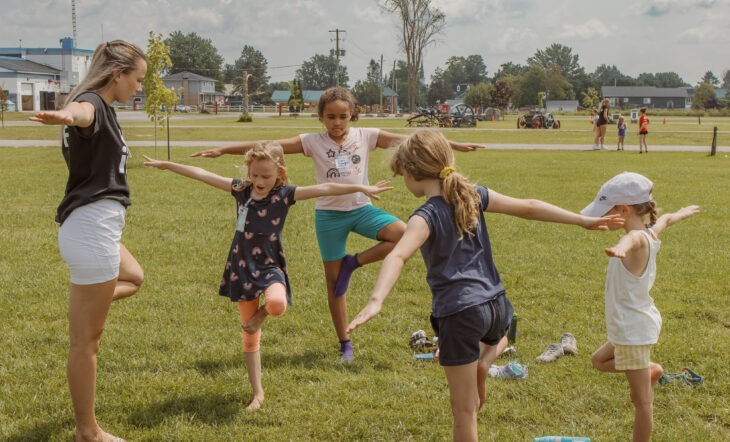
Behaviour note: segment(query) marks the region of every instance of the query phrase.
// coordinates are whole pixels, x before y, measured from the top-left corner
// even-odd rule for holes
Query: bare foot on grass
[[[242,326],[244,331],[249,334],[254,334],[260,329],[268,315],[265,306],[258,309],[257,313],[252,317]]]
[[[125,440],[119,437],[109,434],[98,428],[97,434],[93,438],[86,437],[77,431],[75,437],[75,442],[83,442],[87,441],[102,442],[126,442]]]
[[[254,396],[252,400],[246,408],[247,411],[252,411],[256,410],[260,408],[262,404],[264,399],[264,395],[262,394]]]

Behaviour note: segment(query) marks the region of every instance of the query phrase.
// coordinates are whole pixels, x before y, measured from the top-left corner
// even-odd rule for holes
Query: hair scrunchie
[[[443,179],[447,177],[451,173],[456,171],[456,169],[455,167],[447,166],[442,169],[439,174],[440,179]]]

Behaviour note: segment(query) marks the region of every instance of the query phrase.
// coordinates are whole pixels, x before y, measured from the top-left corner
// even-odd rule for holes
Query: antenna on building
[[[77,36],[76,23],[76,4],[75,0],[72,0],[71,3],[72,18],[73,36],[73,47],[76,47]]]

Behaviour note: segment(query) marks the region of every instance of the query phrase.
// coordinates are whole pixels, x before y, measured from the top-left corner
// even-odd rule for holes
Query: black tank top
[[[126,174],[126,164],[130,152],[123,138],[114,109],[110,106],[95,92],[85,92],[76,97],[75,102],[89,102],[94,106],[95,110],[92,134],[85,137],[76,126],[63,126],[62,152],[69,170],[69,174],[64,197],[57,209],[56,221],[62,223],[74,209],[101,199],[114,199],[126,207],[131,204],[130,195]]]

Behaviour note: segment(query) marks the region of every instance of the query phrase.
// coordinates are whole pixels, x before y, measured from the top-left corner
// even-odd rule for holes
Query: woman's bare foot
[[[125,440],[123,439],[105,432],[97,427],[96,434],[91,438],[87,436],[83,435],[77,430],[75,437],[75,442],[84,442],[88,441],[99,442],[125,442]]]
[[[246,408],[247,411],[251,411],[259,409],[263,403],[264,397],[263,393],[259,394],[261,395],[255,395],[252,400]]]
[[[259,308],[254,316],[249,319],[246,323],[242,325],[244,331],[249,334],[254,334],[260,329],[264,322],[268,314],[264,306]]]

